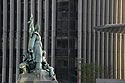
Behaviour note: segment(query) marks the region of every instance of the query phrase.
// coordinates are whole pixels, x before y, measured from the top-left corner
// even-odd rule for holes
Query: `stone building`
[[[27,47],[28,33],[28,26],[27,22],[32,12],[35,19],[35,23],[37,23],[41,26],[40,33],[42,37],[42,41],[44,45],[44,48],[47,53],[47,58],[49,62],[55,69],[59,83],[76,83],[76,82],[80,83],[81,71],[79,70],[81,67],[81,63],[95,64],[98,66],[102,66],[106,71],[103,73],[98,73],[94,78],[108,78],[125,79],[125,68],[124,64],[125,60],[124,39],[124,35],[113,34],[101,32],[97,32],[93,30],[93,27],[108,24],[113,24],[124,23],[125,14],[124,9],[125,0],[0,0],[0,42],[1,40],[0,47],[1,47],[0,52],[0,82],[14,83],[18,76],[19,72],[18,65],[22,59],[21,55],[26,52]]]

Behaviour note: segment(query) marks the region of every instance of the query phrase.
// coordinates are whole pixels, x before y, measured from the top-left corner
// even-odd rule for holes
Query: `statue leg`
[[[49,76],[53,79],[51,80],[56,80],[55,73],[54,72],[54,68],[53,67],[49,67]]]
[[[55,75],[54,70],[54,68],[52,67],[49,68],[50,72],[50,76],[53,77]]]

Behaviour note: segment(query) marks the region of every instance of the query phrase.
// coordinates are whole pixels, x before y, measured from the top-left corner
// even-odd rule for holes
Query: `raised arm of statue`
[[[34,23],[33,16],[31,14],[30,21],[28,21],[29,25],[29,41],[30,39],[31,38],[34,31]]]

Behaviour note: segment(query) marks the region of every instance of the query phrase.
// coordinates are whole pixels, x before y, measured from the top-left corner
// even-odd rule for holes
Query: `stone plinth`
[[[50,77],[49,78],[49,73],[44,70],[40,71],[35,71],[31,73],[20,74],[18,79],[16,83],[58,83],[58,81],[54,80]]]
[[[58,81],[17,81],[17,83],[58,83]]]

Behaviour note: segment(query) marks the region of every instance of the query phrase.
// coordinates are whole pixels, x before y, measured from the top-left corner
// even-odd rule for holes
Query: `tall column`
[[[106,67],[104,65],[104,59],[105,61],[104,54],[105,54],[104,49],[105,45],[104,44],[105,37],[103,36],[105,35],[104,32],[101,32],[101,64],[102,68]],[[101,73],[101,77],[104,78],[104,73]]]
[[[84,10],[83,14],[83,18],[82,16],[83,20],[83,45],[84,49],[83,47],[83,53],[84,63],[86,63],[86,34],[87,22],[86,23],[87,19],[87,0],[84,0],[83,5],[83,9],[81,9],[83,12]],[[79,2],[78,7],[80,3],[81,2]],[[79,9],[79,13],[80,11]],[[79,16],[79,18],[80,18],[80,17]],[[78,29],[78,31],[79,31],[79,30]]]
[[[82,51],[83,51],[83,57],[82,54],[80,53],[81,51],[79,53],[78,55],[81,55],[78,57],[78,60],[79,60],[79,58],[84,58],[80,60],[83,60],[83,64],[86,63],[88,61],[86,60],[87,58],[86,57],[87,57],[87,52],[86,49],[87,49],[86,43],[87,43],[87,37],[86,36],[87,36],[87,0],[83,0],[83,1],[79,0],[79,3],[78,3],[78,8],[80,8],[80,6],[84,8],[81,9],[80,10],[78,9],[79,10],[79,14],[80,14],[80,11],[81,11],[81,13],[84,14],[82,16],[77,15],[79,16],[79,20],[78,20],[78,23],[79,23],[80,20],[81,20],[81,17],[82,17],[83,20],[82,25],[84,26],[82,28],[83,28],[83,33],[79,33],[81,31],[78,29],[78,33],[81,35],[82,34],[83,46],[81,46],[79,47],[80,50],[82,48]],[[79,76],[82,76],[80,75],[81,73],[80,70],[79,70],[80,73]],[[80,27],[81,28],[81,25],[78,24]],[[77,81],[80,81],[81,82],[81,79]],[[79,39],[81,39],[79,35]],[[79,4],[82,4],[82,5],[79,5]],[[79,79],[79,77],[77,79]],[[83,80],[84,82],[85,80]],[[78,65],[79,65],[79,62]],[[83,74],[86,75],[86,74]],[[81,2],[83,2],[81,3]],[[78,42],[79,43],[79,42]],[[80,66],[79,66],[80,67]],[[78,76],[78,75],[77,75]],[[81,77],[80,77],[81,78]]]
[[[113,66],[114,68],[113,64],[114,60],[113,57],[114,59],[113,52],[114,44],[113,46],[114,43],[113,38],[114,40],[113,35],[113,33],[111,33],[110,36],[111,40],[110,38],[110,44],[109,42],[110,46],[110,50],[111,48],[110,52],[111,58],[110,64],[111,62],[111,77],[113,80],[114,76],[113,78],[114,75],[113,70],[114,70]]]
[[[13,45],[14,37],[14,0],[10,0],[10,26],[9,39],[10,37],[9,46],[9,83],[12,83],[13,77],[13,53],[14,49],[13,51],[14,46],[13,48],[14,43]]]
[[[125,34],[123,34],[124,38],[123,36],[124,44],[124,56],[123,54],[124,58],[124,63],[123,61],[124,65],[124,71],[123,69],[124,73],[124,80],[125,78]]]
[[[111,75],[113,75],[112,77],[113,79],[115,77],[114,70],[115,72],[114,67],[114,63],[113,65],[114,59],[114,48],[113,50],[114,46],[114,40],[113,42],[114,38],[113,36],[114,34],[112,32],[111,36],[112,34],[111,41],[111,54],[112,52],[111,56],[111,60],[112,70]],[[112,0],[111,13],[111,22],[113,25],[114,21],[114,12],[113,14],[114,10],[114,2],[115,4],[114,0]]]
[[[40,25],[40,35],[42,31],[43,33],[42,29],[43,31],[42,27],[43,29],[42,24],[43,26],[42,17],[42,11],[43,7],[42,9],[43,3],[42,5],[43,0],[38,0],[38,19],[37,17],[38,21],[38,25]]]
[[[118,76],[118,72],[117,65],[118,67],[117,63],[118,65],[117,58],[117,54],[118,56],[117,50],[118,52],[118,46],[117,41],[118,43],[117,36],[117,32],[115,35],[115,52],[114,50],[115,54],[115,75],[117,80]]]
[[[106,67],[107,74],[110,73],[112,72],[108,70],[112,70],[110,69],[109,68],[109,58],[110,60],[109,55],[109,49],[110,51],[109,46],[109,33],[107,31],[106,35],[107,39],[106,37],[106,58],[107,56],[106,61],[106,65],[107,69]],[[110,16],[109,13],[110,13],[109,9],[110,3],[109,2],[111,1],[107,0],[106,0],[105,4],[106,2],[106,8],[105,6],[106,10],[105,8],[106,12],[106,16],[105,14],[106,18],[105,22],[106,20],[106,24],[109,24],[110,23],[109,20],[110,22],[109,17]],[[111,76],[109,75],[108,74],[109,77],[108,78]]]
[[[105,7],[106,1],[107,0],[105,0],[101,1],[102,5],[99,7],[103,6],[102,7],[101,11],[102,10],[100,17],[101,17],[101,24],[104,25],[105,23],[105,17],[106,19],[105,15],[106,17],[105,13],[108,12],[104,10],[106,10],[106,5]],[[101,16],[102,14],[102,18]]]
[[[106,40],[105,38],[106,42],[105,40],[106,45],[105,46],[106,50],[105,48],[105,58],[106,56],[105,61],[106,61],[105,64],[106,62],[105,66],[106,66],[105,70],[107,75],[110,76],[108,75],[109,73],[109,68],[108,70],[109,66],[109,33],[107,31],[105,35],[106,35]],[[107,77],[106,74],[105,76]],[[109,77],[108,76],[108,78],[109,78]]]
[[[124,65],[125,67],[124,58],[124,35],[125,34],[121,33],[122,37],[122,41],[121,44],[122,42],[121,47],[121,51],[122,49],[121,54],[121,70],[122,78],[120,79],[124,79]]]
[[[105,42],[104,44],[105,40],[105,36],[104,38],[105,34],[104,32],[101,32],[101,37],[100,35],[101,41],[100,45],[101,43],[101,53],[100,58],[101,56],[101,60],[100,63],[101,61],[100,65],[104,68],[103,69],[105,68],[104,63],[105,61],[106,63],[105,54],[106,56],[105,52],[105,48],[104,50],[105,46]],[[102,0],[101,3],[103,4],[99,7],[103,6],[102,7],[101,11],[102,10],[100,17],[102,14],[101,20],[101,24],[104,25],[105,24],[105,20],[106,16],[105,18],[106,14],[105,16],[106,10],[105,12],[106,8],[105,6],[106,0]],[[100,76],[103,78],[104,78],[105,72],[103,74],[102,72]]]
[[[88,44],[89,44],[87,48],[88,48],[88,62],[91,63],[91,42],[92,42],[91,38],[91,34],[92,30],[91,31],[92,24],[91,26],[92,16],[92,11],[91,13],[92,9],[92,0],[88,0],[88,29],[87,27],[88,31],[87,29],[88,33]]]
[[[96,25],[96,2],[98,1],[94,0],[93,3],[93,21],[92,19],[93,25],[91,26],[95,27]],[[93,59],[93,63],[95,64],[95,50],[96,52],[95,47],[95,40],[96,42],[95,37],[95,33],[96,33],[94,29],[93,34],[93,41],[91,42],[93,42],[92,46],[93,44],[92,48],[93,46],[92,50],[93,48],[92,52],[93,56],[92,55]]]
[[[97,39],[98,37],[97,42],[97,63],[99,68],[100,66],[100,32],[98,30],[97,35]],[[101,1],[100,3],[101,0],[97,0],[97,16],[98,14],[97,19],[97,26],[100,26],[101,22],[100,23],[101,19],[100,20],[101,13],[100,15],[101,11],[100,12],[101,8],[100,10],[101,3],[100,5]],[[97,75],[99,79],[100,75],[100,74],[98,73]]]
[[[116,0],[116,5],[115,3],[116,7],[116,23],[117,25],[119,18],[118,20],[119,9],[118,11],[119,7],[119,0]]]
[[[52,35],[52,38],[51,36],[52,40],[52,44],[50,45],[52,45],[51,48],[51,66],[55,67],[55,49],[56,45],[55,45],[56,31],[56,0],[52,0],[52,33],[51,31]]]
[[[111,4],[109,0],[106,0],[106,8],[105,6],[106,10],[106,24],[107,24],[111,23],[109,22],[110,20],[110,6],[112,3]]]
[[[16,38],[17,36],[16,43],[16,81],[18,78],[19,73],[19,69],[18,66],[19,68],[20,58],[20,48],[21,34],[21,0],[17,0],[17,25]]]
[[[49,0],[45,0],[45,10],[44,17],[45,15],[45,19],[44,23],[45,21],[44,26],[44,48],[46,52],[46,56],[48,59],[48,35],[49,21]]]
[[[26,53],[27,51],[27,47],[28,33],[28,0],[24,0],[24,16],[23,21],[24,19],[23,23],[24,21],[23,25],[24,23],[23,28],[24,26],[23,33],[24,33],[23,36],[23,49],[24,51],[22,52]]]
[[[120,33],[117,33],[117,52],[116,50],[117,54],[117,79],[120,79],[120,41],[121,43],[120,38]]]
[[[83,9],[82,8],[83,4],[83,0],[78,0],[78,74],[77,83],[81,83],[81,64],[82,50],[82,17]]]
[[[114,5],[114,0],[111,0],[110,7],[109,6],[110,10],[109,9],[110,13],[110,23],[112,23],[113,25],[114,21],[113,18],[114,20],[114,8],[115,10]]]
[[[119,52],[120,52],[119,55],[119,73],[120,77],[119,75],[120,79],[122,79],[122,72],[123,74],[122,69],[122,34],[121,33],[119,34],[120,38],[119,37],[120,41],[120,43],[119,41],[120,45],[119,49],[120,47]]]
[[[123,0],[121,0],[120,3],[120,22],[122,25],[123,21]]]
[[[2,64],[2,83],[6,82],[6,51],[7,47],[6,49],[7,39],[7,0],[3,0],[3,50],[2,48],[3,53]]]
[[[33,16],[34,19],[35,17],[35,0],[31,0],[31,13]],[[25,1],[26,0],[24,0],[24,1]]]
[[[95,62],[96,59],[95,57],[96,55],[96,49],[95,51],[96,47],[96,44],[95,46],[96,42],[95,43],[96,39],[96,33],[94,29],[93,31],[92,34],[93,32],[92,37],[92,43],[93,41],[92,46],[92,57],[91,55],[92,59],[92,63],[95,64],[96,60]],[[97,11],[96,13],[97,8],[96,10],[97,7],[96,6],[97,0],[92,0],[93,5],[92,8],[93,8],[92,13],[93,11],[92,18],[93,16],[92,21],[92,27],[95,27],[96,25],[96,15]],[[96,78],[95,75],[96,77],[95,73],[93,78],[95,79]],[[95,67],[94,70],[93,72],[95,72]]]

